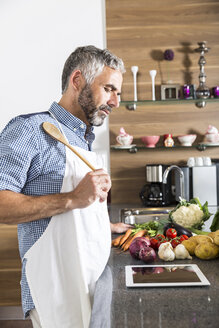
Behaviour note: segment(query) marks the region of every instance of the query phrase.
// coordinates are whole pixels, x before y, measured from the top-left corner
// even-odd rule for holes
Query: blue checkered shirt
[[[27,195],[44,195],[48,194],[59,193],[61,189],[65,171],[65,146],[53,139],[44,132],[42,128],[42,123],[46,121],[50,122],[59,127],[57,121],[50,115],[48,111],[18,116],[9,122],[0,135],[0,190],[9,190]],[[88,131],[85,140],[86,125],[80,120],[54,102],[50,108],[50,112],[57,118],[70,144],[80,147],[86,150],[91,150],[91,145],[94,139],[93,127]],[[44,219],[18,224],[18,237],[21,260],[28,250],[39,238],[43,234],[49,223],[51,218],[44,218]],[[22,263],[21,291],[23,312],[26,318],[30,310],[34,308],[34,304],[30,292],[25,273],[25,259]]]

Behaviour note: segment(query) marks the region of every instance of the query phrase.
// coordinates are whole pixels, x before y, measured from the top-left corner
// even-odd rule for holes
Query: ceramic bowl
[[[160,138],[160,136],[143,136],[141,139],[143,143],[144,143],[146,147],[150,148],[154,148],[156,145]]]
[[[197,136],[196,134],[191,134],[187,135],[182,135],[177,137],[182,146],[191,146],[195,140]]]

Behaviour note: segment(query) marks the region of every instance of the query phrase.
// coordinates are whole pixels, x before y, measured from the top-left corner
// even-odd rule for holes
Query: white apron
[[[73,210],[66,213],[53,216],[47,228],[43,234],[38,240],[27,252],[24,257],[27,261],[26,266],[26,275],[33,300],[43,328],[85,328],[89,327],[91,313],[92,301],[96,282],[105,268],[110,254],[111,240],[110,224],[106,202],[102,203],[98,200],[86,208]],[[66,167],[61,192],[65,192],[72,191],[90,169],[73,153],[66,146]],[[101,166],[97,163],[98,158],[96,154],[92,152],[86,151],[78,147],[75,147],[85,158],[97,168]]]

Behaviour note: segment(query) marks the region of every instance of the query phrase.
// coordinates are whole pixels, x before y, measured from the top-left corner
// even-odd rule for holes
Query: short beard
[[[103,123],[106,116],[104,114],[100,114],[99,111],[102,110],[106,110],[110,112],[111,112],[111,107],[110,107],[106,105],[102,105],[97,108],[93,99],[93,94],[90,85],[86,84],[86,85],[82,90],[79,96],[78,101],[84,112],[87,120],[91,126],[101,126]]]

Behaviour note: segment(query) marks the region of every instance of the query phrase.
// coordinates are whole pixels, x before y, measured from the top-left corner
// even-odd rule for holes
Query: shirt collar
[[[49,111],[56,117],[59,122],[63,124],[67,127],[72,131],[75,131],[75,129],[79,130],[81,135],[85,136],[85,132],[86,134],[86,138],[92,141],[96,138],[93,132],[94,128],[90,126],[87,127],[85,123],[78,118],[73,115],[68,111],[66,110],[56,102],[53,102],[51,106]]]

